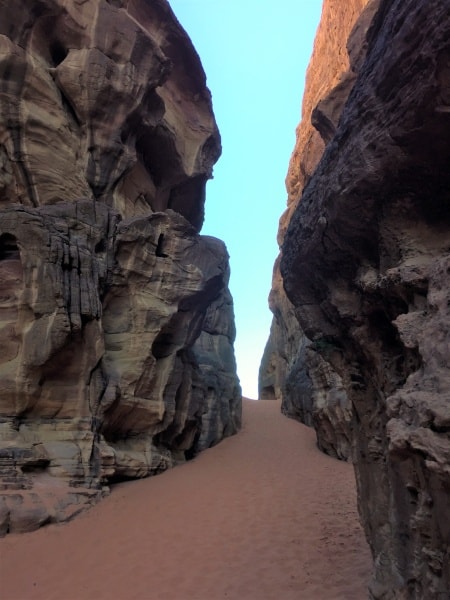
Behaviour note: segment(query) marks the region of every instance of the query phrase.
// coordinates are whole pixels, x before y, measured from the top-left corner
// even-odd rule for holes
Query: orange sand
[[[371,567],[369,552],[357,516],[352,466],[325,456],[316,449],[314,431],[281,415],[279,402],[244,400],[244,424],[241,432],[202,454],[193,461],[153,478],[117,485],[108,498],[70,523],[50,526],[29,534],[10,535],[0,541],[0,599],[12,600],[244,600],[364,600]]]

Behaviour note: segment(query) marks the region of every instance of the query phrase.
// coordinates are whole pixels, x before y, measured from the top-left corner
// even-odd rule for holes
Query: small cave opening
[[[36,459],[25,464],[20,467],[23,474],[30,473],[37,473],[46,470],[50,464],[50,459],[46,458],[39,458],[41,459]]]
[[[150,175],[154,184],[158,187],[166,182],[177,179],[182,171],[181,160],[177,150],[171,133],[164,127],[158,125],[155,127],[141,127],[139,136],[136,141],[136,151],[138,156],[144,167]]]
[[[163,252],[164,236],[162,232],[159,236],[156,249],[154,254],[158,257],[167,258],[168,256],[167,254]]]
[[[144,94],[141,104],[141,107],[145,114],[146,121],[149,121],[155,124],[155,126],[159,123],[163,116],[165,112],[165,105],[162,99],[155,90],[151,89]]]
[[[408,492],[410,497],[411,503],[416,504],[417,504],[419,497],[419,493],[418,489],[410,484],[406,484],[406,489]]]
[[[101,239],[100,241],[96,243],[95,248],[95,253],[104,253],[106,250],[106,243],[104,239]]]
[[[159,359],[165,358],[173,352],[176,345],[175,338],[175,332],[169,328],[168,328],[161,331],[157,336],[153,342],[152,347],[152,353],[154,357],[158,360]]]
[[[68,54],[68,50],[57,40],[53,40],[49,45],[49,49],[50,59],[53,67],[56,67],[64,61]]]
[[[371,327],[378,335],[382,342],[388,347],[395,347],[401,344],[398,333],[389,316],[383,310],[376,310],[369,316]],[[398,313],[407,312],[407,310]]]
[[[16,238],[12,234],[6,233],[1,235],[0,236],[0,261],[9,260],[20,260],[20,252],[18,247]]]

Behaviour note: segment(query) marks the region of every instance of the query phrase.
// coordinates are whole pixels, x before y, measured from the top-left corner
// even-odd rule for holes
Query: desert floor
[[[116,485],[105,500],[70,523],[48,526],[34,533],[10,535],[0,541],[0,599],[5,600],[317,600],[366,600],[371,568],[370,553],[357,517],[353,466],[325,456],[317,450],[313,430],[281,415],[279,402],[244,400],[243,427],[240,433],[198,456],[193,461],[153,478]]]

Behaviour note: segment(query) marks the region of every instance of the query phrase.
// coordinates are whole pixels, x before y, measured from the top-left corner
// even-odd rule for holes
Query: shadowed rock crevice
[[[19,260],[20,262],[20,253],[15,236],[9,233],[5,233],[0,236],[0,261]]]

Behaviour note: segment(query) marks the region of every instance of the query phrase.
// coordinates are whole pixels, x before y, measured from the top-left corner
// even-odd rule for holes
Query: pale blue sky
[[[233,296],[237,331],[235,347],[239,378],[245,396],[257,399],[257,383],[259,364],[269,332],[272,316],[268,308],[267,296],[270,290],[273,264],[278,252],[276,237],[279,219],[286,206],[285,178],[295,141],[295,129],[299,121],[306,68],[312,51],[314,36],[320,17],[322,0],[169,0],[172,9],[192,40],[202,62],[213,98],[213,107],[222,138],[223,153],[214,169],[214,179],[207,184],[206,215],[202,233],[218,237],[226,243],[230,255],[231,273],[230,289]]]

